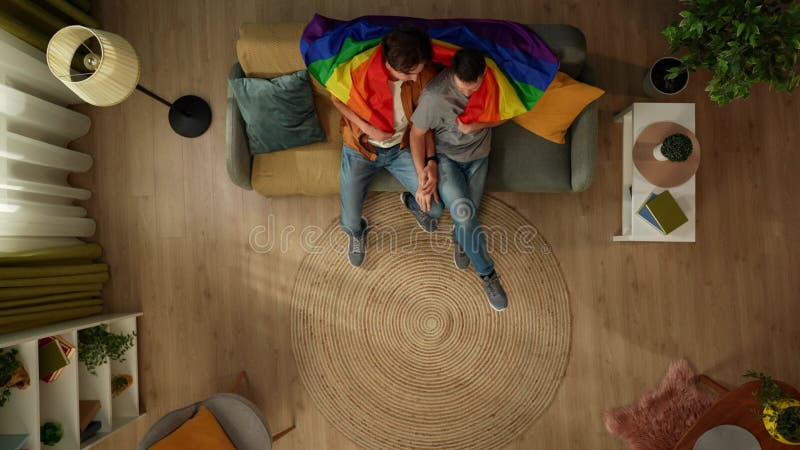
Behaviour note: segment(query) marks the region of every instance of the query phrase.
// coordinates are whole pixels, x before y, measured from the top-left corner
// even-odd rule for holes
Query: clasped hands
[[[440,201],[438,193],[438,164],[434,161],[430,161],[423,169],[419,177],[418,189],[415,195],[415,198],[422,212],[426,212],[430,210],[432,201],[438,202]]]

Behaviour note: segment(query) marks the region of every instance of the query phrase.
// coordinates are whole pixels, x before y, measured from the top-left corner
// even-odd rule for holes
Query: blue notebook
[[[656,194],[651,192],[647,199],[643,203],[638,210],[637,213],[642,218],[661,233],[664,233],[664,231],[659,224],[648,208],[646,208],[646,204],[651,200],[658,196]]]
[[[0,449],[7,450],[20,450],[26,442],[28,437],[27,435],[0,435]]]

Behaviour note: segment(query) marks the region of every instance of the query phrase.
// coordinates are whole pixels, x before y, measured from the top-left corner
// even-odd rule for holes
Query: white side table
[[[633,161],[633,147],[640,133],[652,123],[665,121],[678,123],[695,134],[695,103],[634,103],[616,115],[613,121],[623,123],[623,154],[622,199],[622,231],[620,235],[612,237],[614,242],[639,241],[664,242],[695,242],[695,224],[696,212],[695,179],[694,175],[684,184],[667,189],[661,188],[650,183],[640,174]],[[688,218],[687,222],[666,236],[637,216],[636,212],[651,192],[659,193],[668,189]]]

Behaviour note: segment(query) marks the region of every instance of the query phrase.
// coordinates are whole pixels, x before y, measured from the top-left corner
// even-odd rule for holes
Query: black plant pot
[[[674,95],[682,91],[688,85],[688,72],[684,71],[674,79],[670,80],[664,79],[668,75],[671,68],[679,66],[682,62],[678,59],[673,57],[663,57],[654,64],[647,73],[643,82],[643,86],[645,94],[650,97],[657,97],[663,95]]]

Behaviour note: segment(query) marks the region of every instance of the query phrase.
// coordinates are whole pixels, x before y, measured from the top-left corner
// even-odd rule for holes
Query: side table
[[[666,121],[676,123],[695,133],[695,103],[635,103],[616,115],[614,121],[623,124],[623,142],[622,209],[622,223],[621,234],[613,237],[614,242],[639,241],[664,242],[695,242],[695,222],[696,214],[695,175],[681,185],[668,189],[689,220],[668,235],[661,234],[637,215],[637,210],[645,201],[651,192],[659,193],[665,190],[650,183],[643,177],[634,164],[633,159],[633,150],[636,140],[642,131],[653,123]]]

